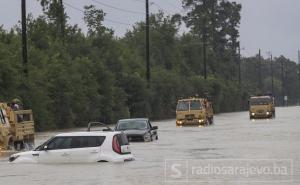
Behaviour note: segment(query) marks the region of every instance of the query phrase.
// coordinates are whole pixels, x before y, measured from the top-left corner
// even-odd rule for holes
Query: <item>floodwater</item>
[[[110,163],[80,164],[9,164],[5,152],[0,157],[0,185],[36,185],[69,184],[92,185],[96,184],[123,185],[133,185],[149,184],[153,185],[168,184],[234,184],[238,185],[243,184],[261,184],[265,185],[282,184],[289,184],[296,185],[300,184],[300,107],[288,107],[284,108],[276,108],[276,119],[269,119],[250,121],[247,112],[227,113],[215,115],[215,124],[207,127],[175,127],[175,120],[168,120],[151,123],[159,127],[159,140],[149,143],[131,143],[132,154],[136,157],[135,161],[114,164]],[[290,165],[290,171],[282,177],[266,175],[247,177],[237,175],[236,178],[221,176],[217,174],[213,175],[201,176],[191,179],[172,176],[172,174],[179,171],[171,171],[169,163],[174,162],[173,160],[181,162],[188,161],[189,165],[211,161],[240,164],[246,161],[265,164],[267,160],[286,160],[284,164]],[[37,144],[41,143],[57,133],[58,132],[44,132],[37,134]],[[192,171],[187,171],[186,175]],[[234,161],[243,161],[239,163]]]

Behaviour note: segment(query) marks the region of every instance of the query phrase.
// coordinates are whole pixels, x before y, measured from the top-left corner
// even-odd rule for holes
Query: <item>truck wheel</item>
[[[10,138],[8,143],[7,150],[13,150],[14,148],[14,143],[12,138]]]
[[[210,119],[210,124],[213,124],[214,123],[213,118],[212,116]]]
[[[14,150],[19,151],[24,149],[24,142],[22,141],[15,141],[14,144]]]

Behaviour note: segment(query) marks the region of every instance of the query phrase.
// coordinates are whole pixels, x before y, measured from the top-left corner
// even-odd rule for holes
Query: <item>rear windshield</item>
[[[127,138],[125,134],[123,132],[122,134],[118,134],[116,135],[119,143],[121,147],[122,146],[125,145],[129,145],[128,139]]]
[[[272,99],[270,98],[251,98],[250,101],[250,105],[267,105],[271,103],[272,103]]]

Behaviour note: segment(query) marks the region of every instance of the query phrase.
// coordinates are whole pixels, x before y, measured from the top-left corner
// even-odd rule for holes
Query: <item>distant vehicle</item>
[[[148,118],[137,118],[133,119],[125,119],[119,120],[115,128],[116,131],[122,131],[126,134],[129,141],[143,141],[150,142],[148,141],[158,140],[158,135],[157,131],[158,127],[156,126],[152,126]]]
[[[275,101],[273,96],[268,95],[266,96],[256,96],[250,97],[249,102],[249,113],[250,119],[263,118],[270,118],[275,117]]]
[[[211,102],[206,98],[200,98],[192,97],[194,98],[184,99],[180,99],[177,104],[176,115],[176,124],[177,126],[198,125],[206,125],[213,124],[213,109],[212,102]]]
[[[134,159],[129,146],[129,143],[125,134],[121,132],[111,131],[102,131],[100,132],[83,132],[65,133],[57,135],[47,141],[32,151],[23,152],[14,154],[10,156],[9,161],[13,163],[82,163],[105,162],[120,162],[129,161]]]
[[[34,145],[34,135],[35,137],[34,124],[32,110],[23,110],[22,106],[20,106],[21,102],[17,99],[13,99],[12,103],[0,103],[0,150],[9,150],[13,149],[18,150],[29,149],[33,149]]]

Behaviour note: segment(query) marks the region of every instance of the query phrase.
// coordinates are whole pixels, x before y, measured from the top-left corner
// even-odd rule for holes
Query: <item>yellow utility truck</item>
[[[192,97],[194,98],[182,99],[178,100],[176,112],[176,125],[178,126],[197,125],[197,126],[202,125],[208,125],[213,123],[213,111],[212,102],[210,101],[206,98],[202,98]]]
[[[17,105],[15,102],[11,104],[5,103],[0,103],[0,150],[7,150],[16,149],[14,150],[32,149],[34,146],[34,137],[35,133],[34,128],[34,122],[33,117],[32,110],[22,110],[21,106]]]
[[[264,95],[266,96],[254,96],[250,97],[249,102],[249,113],[250,119],[265,118],[274,118],[275,116],[275,101],[273,96],[269,95]]]

